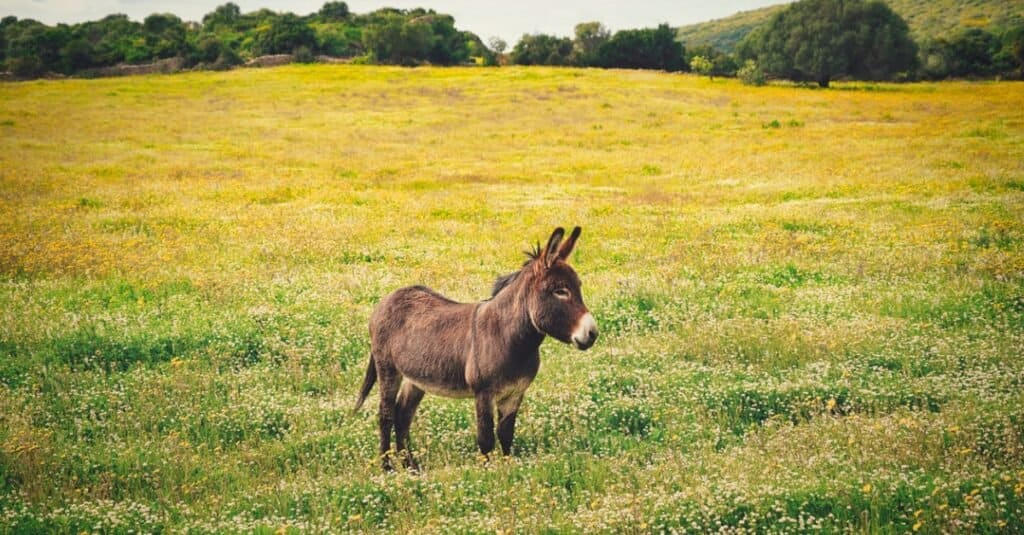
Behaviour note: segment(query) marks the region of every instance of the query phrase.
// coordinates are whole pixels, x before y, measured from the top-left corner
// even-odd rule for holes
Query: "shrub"
[[[316,57],[308,47],[304,46],[301,46],[296,48],[293,52],[294,61],[298,63],[316,63]]]
[[[752,60],[747,60],[741,68],[737,71],[737,75],[743,84],[755,86],[762,86],[766,84],[766,77],[764,71]]]

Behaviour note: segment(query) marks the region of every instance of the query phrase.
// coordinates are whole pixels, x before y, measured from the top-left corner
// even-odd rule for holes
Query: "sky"
[[[725,17],[737,12],[780,3],[786,0],[718,0],[714,2],[687,0],[515,0],[500,2],[474,0],[346,0],[351,12],[364,13],[383,7],[407,8],[422,7],[453,15],[459,29],[474,32],[486,41],[493,36],[500,37],[512,45],[525,33],[545,33],[571,37],[575,23],[598,20],[613,31],[622,29],[648,27],[663,23],[678,26]],[[99,19],[109,14],[122,13],[141,22],[148,14],[170,12],[186,20],[200,21],[204,15],[226,0],[0,0],[0,16],[14,15],[20,18],[31,18],[48,24],[80,22]],[[245,12],[266,8],[303,15],[318,11],[326,0],[233,0]]]

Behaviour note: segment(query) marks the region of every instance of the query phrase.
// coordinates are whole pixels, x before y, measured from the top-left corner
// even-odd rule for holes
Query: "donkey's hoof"
[[[388,452],[381,455],[380,458],[382,469],[386,472],[390,472],[394,471],[394,468],[392,460],[393,454],[392,452]]]
[[[412,472],[419,472],[419,466],[417,462],[410,452],[404,449],[399,455],[401,456],[402,460],[403,467],[408,470]]]

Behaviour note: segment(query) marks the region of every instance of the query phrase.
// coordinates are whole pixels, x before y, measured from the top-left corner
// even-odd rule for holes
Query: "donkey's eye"
[[[558,288],[553,292],[556,297],[563,299],[568,299],[571,295],[569,290],[565,288]]]

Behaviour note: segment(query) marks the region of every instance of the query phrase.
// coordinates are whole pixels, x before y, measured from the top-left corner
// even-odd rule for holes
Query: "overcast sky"
[[[613,30],[654,26],[663,22],[678,26],[727,16],[737,12],[780,3],[786,0],[721,0],[713,2],[686,0],[513,0],[502,2],[471,0],[352,0],[346,2],[354,13],[364,13],[384,6],[400,8],[422,7],[454,15],[458,29],[473,31],[485,40],[492,36],[500,36],[512,45],[522,34],[539,32],[571,37],[575,23],[597,20]],[[0,0],[0,16],[14,15],[20,18],[32,18],[48,24],[79,22],[98,19],[113,13],[122,13],[139,22],[151,13],[171,12],[186,20],[201,20],[203,15],[228,0]],[[266,7],[278,11],[289,11],[302,15],[317,11],[325,0],[233,0],[246,12]]]

